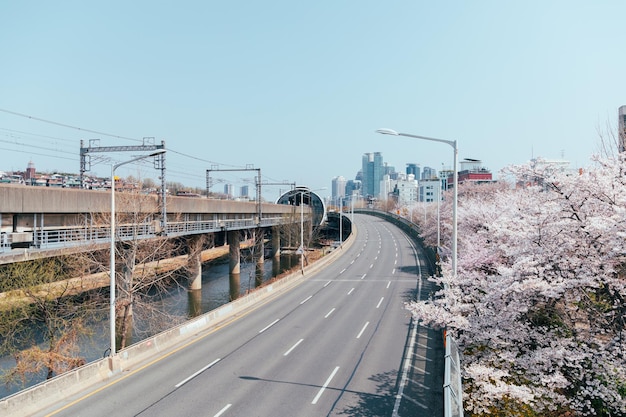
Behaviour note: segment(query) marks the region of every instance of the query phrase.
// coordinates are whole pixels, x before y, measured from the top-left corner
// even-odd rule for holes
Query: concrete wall
[[[110,191],[83,190],[0,184],[0,213],[85,213],[110,212]],[[167,206],[168,212],[188,213],[247,213],[252,214],[258,212],[258,205],[254,202],[250,202],[167,196]],[[285,214],[293,212],[292,206],[262,203],[262,213]],[[159,198],[155,195],[141,197],[150,197],[156,203]],[[115,193],[121,195],[129,195],[122,193]]]
[[[291,289],[305,278],[317,272],[337,259],[355,242],[352,234],[343,244],[343,248],[339,248],[304,269],[304,276],[299,270],[275,282],[260,288],[247,295],[178,326],[135,344],[119,352],[116,358],[104,358],[81,367],[0,400],[0,416],[25,417],[50,406],[62,399],[76,394],[91,386],[121,375],[124,370],[157,357],[183,344],[199,333],[210,330],[231,317],[251,307],[256,303]],[[353,226],[353,232],[357,229]]]

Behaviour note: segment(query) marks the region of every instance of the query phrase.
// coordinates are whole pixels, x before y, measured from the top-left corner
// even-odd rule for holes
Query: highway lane
[[[59,416],[175,416],[331,416],[348,415],[371,416],[394,415],[438,415],[441,400],[441,386],[425,386],[428,374],[433,373],[433,363],[443,358],[435,339],[430,342],[425,331],[421,340],[422,368],[416,367],[419,357],[409,356],[410,375],[425,373],[420,382],[403,384],[409,336],[416,334],[411,325],[410,316],[403,303],[418,295],[422,287],[416,273],[424,266],[412,244],[398,228],[375,217],[355,215],[356,240],[343,256],[322,271],[310,277],[289,292],[262,305],[228,325],[197,337],[193,342],[148,366],[127,371],[124,375],[93,391],[67,400],[46,412]],[[398,396],[400,390],[414,397]]]

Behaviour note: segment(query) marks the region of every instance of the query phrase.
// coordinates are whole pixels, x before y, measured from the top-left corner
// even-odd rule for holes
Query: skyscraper
[[[373,153],[365,153],[362,158],[362,173],[363,177],[362,182],[363,192],[363,196],[369,196],[378,198],[380,193],[380,182],[383,178],[384,170],[382,154],[378,151]]]
[[[406,172],[407,176],[411,174],[414,175],[415,180],[420,178],[420,168],[418,164],[414,163],[407,163]]]

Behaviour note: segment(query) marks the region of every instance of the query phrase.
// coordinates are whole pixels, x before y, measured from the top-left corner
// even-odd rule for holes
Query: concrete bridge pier
[[[280,232],[280,228],[275,226],[271,228],[271,245],[272,267],[272,276],[276,277],[279,275],[281,268],[280,269],[281,255],[280,249],[281,245]]]
[[[264,272],[264,258],[265,250],[264,233],[263,229],[260,228],[256,230],[255,248],[254,251],[256,255],[255,280],[255,287],[258,287],[262,285]]]
[[[188,272],[188,288],[190,291],[201,290],[202,284],[202,267],[201,256],[204,239],[204,235],[193,235],[187,239],[188,253],[188,260],[187,264]]]
[[[239,231],[229,231],[227,234],[227,240],[229,247],[229,275],[230,299],[232,301],[238,298],[240,294],[240,236]]]
[[[280,236],[280,228],[275,226],[271,228],[271,237],[272,257],[277,260],[280,256],[280,247],[281,243]]]

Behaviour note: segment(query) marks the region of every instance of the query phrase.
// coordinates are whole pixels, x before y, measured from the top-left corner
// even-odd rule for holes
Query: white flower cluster
[[[431,326],[446,327],[453,332],[463,351],[465,406],[468,411],[478,415],[503,407],[527,407],[532,410],[562,410],[574,415],[626,416],[626,169],[624,160],[597,159],[595,165],[584,172],[569,173],[551,169],[550,165],[510,167],[506,172],[516,178],[516,188],[501,185],[463,186],[459,188],[458,235],[458,272],[456,277],[451,274],[449,260],[443,259],[441,276],[431,278],[447,286],[427,301],[412,302],[408,306],[416,319]],[[427,243],[434,244],[437,224],[424,215],[426,222],[420,225]],[[442,237],[449,237],[451,202],[448,198],[442,208]]]

